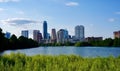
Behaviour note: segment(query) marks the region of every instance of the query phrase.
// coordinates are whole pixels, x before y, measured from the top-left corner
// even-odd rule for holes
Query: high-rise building
[[[120,31],[115,31],[114,34],[114,38],[120,38]]]
[[[11,37],[11,33],[7,32],[5,33],[5,37],[9,39]]]
[[[28,30],[24,30],[21,32],[21,36],[23,36],[27,38],[28,38],[28,34],[29,34]]]
[[[63,43],[67,42],[69,37],[68,32],[68,31],[64,29],[60,29],[57,33],[57,43]]]
[[[47,28],[47,21],[44,21],[43,24],[43,38],[44,40],[47,39],[48,35]]]
[[[56,34],[56,30],[54,29],[52,29],[51,34],[51,40],[53,43],[56,42],[57,38]]]
[[[85,39],[84,34],[84,26],[80,25],[79,27],[79,25],[75,27],[75,38],[80,41],[84,41],[84,37]]]
[[[67,30],[65,28],[64,30],[64,38],[65,42],[67,42],[69,38],[69,35]]]
[[[39,30],[34,30],[33,33],[33,39],[38,42],[40,43],[42,39],[42,35]]]
[[[65,30],[61,29],[57,32],[57,43],[64,43],[64,31]]]

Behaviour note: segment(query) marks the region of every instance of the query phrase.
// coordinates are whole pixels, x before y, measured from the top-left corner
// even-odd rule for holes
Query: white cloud
[[[109,18],[108,21],[110,22],[114,22],[117,21],[113,18]]]
[[[18,2],[20,0],[0,0],[0,3],[5,2]]]
[[[23,18],[10,18],[12,19],[2,20],[0,22],[3,24],[9,24],[15,26],[19,26],[27,24],[35,23],[39,23],[39,22],[34,20]]]
[[[64,5],[69,6],[78,6],[80,4],[77,2],[68,2]]]
[[[17,14],[23,15],[25,13],[22,11],[18,11]]]
[[[119,14],[120,16],[120,12],[115,12],[115,14]]]

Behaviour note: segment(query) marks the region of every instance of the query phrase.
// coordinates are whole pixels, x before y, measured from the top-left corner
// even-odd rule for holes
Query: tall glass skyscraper
[[[47,31],[47,21],[44,21],[43,24],[43,39],[47,39],[48,34]]]

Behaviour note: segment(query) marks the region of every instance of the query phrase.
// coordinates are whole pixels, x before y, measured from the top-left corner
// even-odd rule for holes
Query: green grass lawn
[[[115,58],[111,56],[107,58],[98,57],[94,58],[83,58],[79,56],[71,55],[62,55],[56,56],[44,55],[28,56],[27,56],[23,54],[18,53],[16,54],[12,53],[9,55],[4,55],[0,57],[0,71],[120,71],[120,57]]]

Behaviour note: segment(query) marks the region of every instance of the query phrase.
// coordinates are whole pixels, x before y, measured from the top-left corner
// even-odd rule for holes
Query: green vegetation
[[[79,47],[80,46],[97,46],[101,47],[99,46],[104,47],[120,47],[120,38],[110,39],[112,38],[107,38],[101,41],[95,41],[85,42],[81,42],[75,43],[75,46]]]
[[[83,58],[79,56],[71,55],[62,55],[56,56],[44,55],[28,56],[27,56],[23,54],[18,53],[16,54],[12,53],[9,55],[4,55],[0,57],[0,71],[120,71],[120,57],[115,58],[111,56],[107,58],[95,57],[97,58]]]
[[[38,47],[38,43],[31,39],[26,38],[22,36],[21,35],[18,39],[15,35],[12,35],[10,39],[8,39],[4,37],[4,32],[3,34],[2,29],[0,29],[0,52],[1,52],[5,50],[12,49],[10,50],[15,49],[22,49],[27,48]]]

